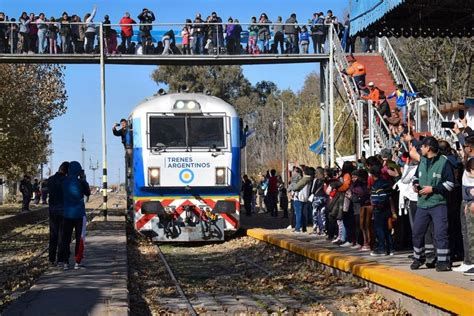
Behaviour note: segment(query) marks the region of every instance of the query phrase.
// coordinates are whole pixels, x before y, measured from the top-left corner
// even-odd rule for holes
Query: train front
[[[240,144],[241,125],[236,112],[232,106],[217,98],[199,94],[180,93],[153,97],[136,108],[133,114],[133,131],[132,186],[134,221],[136,229],[150,236],[156,241],[211,241],[224,240],[225,234],[236,231],[239,227],[240,199]]]

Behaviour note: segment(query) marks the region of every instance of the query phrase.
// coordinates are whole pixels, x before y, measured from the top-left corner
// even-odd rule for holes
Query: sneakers
[[[415,259],[410,266],[411,271],[412,270],[416,270],[420,268],[424,263],[425,262],[420,261]]]
[[[466,270],[463,274],[463,275],[468,276],[474,276],[474,267],[469,268],[471,269]]]
[[[436,271],[441,272],[451,271],[451,267],[450,263],[446,262],[437,262],[436,265]]]
[[[64,263],[63,266],[63,270],[69,270],[69,264],[68,263]]]
[[[77,270],[81,268],[81,265],[79,263],[75,263],[74,268],[74,270]]]
[[[373,251],[370,254],[370,256],[378,257],[381,256],[386,256],[387,254],[385,252],[381,251],[375,251],[377,250]]]
[[[338,238],[335,239],[331,242],[335,244],[336,244],[342,241]]]
[[[356,244],[352,246],[351,245],[351,249],[357,249],[355,250],[361,249],[362,246],[358,245],[360,244]]]
[[[434,261],[426,262],[426,267],[432,269],[436,267],[436,260]]]
[[[286,229],[291,230],[289,229],[293,229],[293,228],[290,224]]]
[[[352,243],[348,241],[347,241],[343,243],[339,246],[344,247],[351,247],[352,245]]]
[[[457,272],[465,272],[469,270],[470,269],[474,268],[474,264],[468,265],[464,263],[463,262],[460,266],[452,268],[452,271]]]
[[[360,248],[360,251],[370,251],[371,250],[370,246],[365,246],[367,245],[363,246]]]

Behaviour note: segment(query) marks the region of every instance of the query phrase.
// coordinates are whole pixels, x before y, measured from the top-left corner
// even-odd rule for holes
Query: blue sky
[[[251,16],[264,12],[274,21],[279,14],[285,19],[292,13],[296,13],[299,23],[306,23],[311,17],[313,12],[332,10],[339,18],[348,7],[348,0],[314,1],[293,0],[289,1],[271,0],[240,0],[236,1],[220,0],[143,1],[105,0],[92,1],[88,0],[27,0],[0,0],[0,10],[10,17],[18,18],[22,11],[38,13],[44,12],[47,17],[59,17],[63,11],[83,17],[85,13],[90,12],[95,4],[97,5],[96,23],[102,21],[105,14],[109,15],[112,23],[117,23],[127,10],[134,19],[145,6],[156,14],[156,22],[183,22],[187,18],[193,18],[198,11],[205,17],[215,10],[224,21],[230,16],[237,18],[242,22],[248,22]],[[74,160],[81,161],[80,141],[83,133],[86,141],[86,169],[89,182],[94,183],[89,165],[89,158],[101,162],[100,70],[97,65],[66,65],[66,86],[68,97],[68,112],[53,122],[53,149],[52,166],[55,171],[63,160]],[[137,103],[154,93],[159,89],[150,76],[156,66],[106,66],[108,168],[109,183],[118,183],[120,167],[120,177],[123,182],[123,148],[119,138],[114,137],[110,131],[113,123],[128,115]],[[263,80],[270,80],[276,83],[280,89],[289,88],[297,92],[301,87],[307,74],[320,68],[318,64],[285,64],[283,65],[260,65],[244,66],[244,74],[253,83]],[[101,168],[96,173],[95,184],[100,183]]]

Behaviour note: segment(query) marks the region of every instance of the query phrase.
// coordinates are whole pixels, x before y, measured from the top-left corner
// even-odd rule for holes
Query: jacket
[[[422,188],[426,186],[431,186],[433,189],[433,193],[426,195],[418,195],[418,202],[417,206],[423,208],[431,208],[440,205],[446,205],[448,193],[454,189],[454,173],[451,165],[445,156],[439,154],[431,159],[422,156],[420,163],[415,173],[413,184],[418,185]]]
[[[285,21],[285,24],[283,28],[286,35],[287,34],[297,34],[297,25],[296,27],[297,22],[295,18],[291,17]]]
[[[19,20],[20,24],[19,31],[21,33],[29,33],[30,28],[29,27],[29,26],[31,22],[32,21],[27,18],[26,21],[24,18],[20,18]]]
[[[418,94],[416,93],[411,93],[404,90],[401,91],[397,89],[391,94],[386,98],[390,99],[396,97],[396,105],[400,107],[406,106],[407,104],[407,98],[410,97],[414,97]]]
[[[21,193],[25,196],[31,196],[33,192],[33,187],[30,181],[26,180],[22,180],[20,183],[20,187],[19,189]]]
[[[131,25],[122,25],[121,28],[121,32],[124,36],[129,37],[131,37],[133,34],[133,26]],[[132,18],[128,17],[122,17],[119,22],[121,24],[136,24],[136,23]]]
[[[47,186],[49,194],[49,202],[48,200],[49,207],[49,211],[50,215],[57,215],[64,216],[64,207],[63,186],[62,188],[63,183],[66,178],[64,174],[58,172],[49,178],[47,182]]]
[[[360,98],[367,100],[373,101],[377,105],[380,99],[380,92],[379,88],[375,87],[374,87],[367,96],[363,96]]]
[[[312,183],[313,180],[311,176],[307,175],[304,175],[296,184],[294,187],[295,194],[294,196],[294,200],[297,200],[303,202],[307,202],[310,194]]]
[[[361,76],[366,74],[365,66],[357,61],[354,61],[351,66],[350,66],[345,70],[342,72],[353,77]]]
[[[86,28],[86,33],[94,33],[96,32],[96,28],[94,23],[93,20],[95,16],[96,12],[96,8],[95,7],[91,13],[90,18],[89,16],[85,22],[86,22],[87,30]]]
[[[76,161],[72,161],[69,166],[68,175],[64,180],[63,184],[64,214],[64,218],[75,219],[82,218],[85,214],[85,208],[84,197],[90,195],[90,191],[89,186],[87,182],[79,179],[79,175],[82,169],[80,164]]]

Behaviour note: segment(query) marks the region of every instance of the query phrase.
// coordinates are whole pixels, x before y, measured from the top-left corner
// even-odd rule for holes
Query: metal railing
[[[336,32],[332,32],[333,35],[332,42],[333,47],[332,48],[334,56],[334,61],[345,91],[348,97],[348,102],[346,105],[352,114],[355,119],[357,125],[363,125],[362,119],[359,115],[358,106],[359,92],[355,80],[350,76],[345,75],[342,71],[348,68],[348,62],[346,56],[346,54],[342,48],[341,44],[337,35]]]
[[[413,112],[415,119],[415,128],[416,132],[430,132],[434,137],[445,139],[453,144],[457,139],[453,131],[441,128],[441,122],[446,120],[446,119],[439,110],[432,98],[410,98],[408,100],[408,104],[412,109],[409,113]],[[386,37],[379,38],[379,50],[394,79],[398,84],[402,84],[404,89],[410,92],[415,92],[413,87],[398,58],[388,38]],[[426,122],[423,122],[422,115],[426,104]]]
[[[385,121],[376,108],[373,106],[371,101],[369,101],[368,106],[368,127],[369,133],[368,138],[369,154],[373,155],[379,152],[385,148],[391,148],[394,144],[393,137],[392,139],[390,130]],[[362,104],[362,100],[358,102]]]
[[[165,55],[259,55],[263,54],[284,55],[328,55],[328,50],[323,42],[319,43],[313,42],[311,27],[302,25],[279,23],[212,23],[208,22],[190,23],[151,23],[129,24],[114,24],[75,22],[62,23],[58,21],[54,22],[31,22],[28,27],[38,28],[36,35],[32,35],[19,32],[20,26],[19,22],[0,21],[0,32],[5,32],[5,38],[0,35],[0,54],[42,53],[47,54],[100,54],[99,43],[103,39],[106,54]],[[320,24],[318,32],[328,33],[329,25]],[[307,27],[307,33],[301,31],[303,27]],[[101,27],[104,31],[100,32]]]

